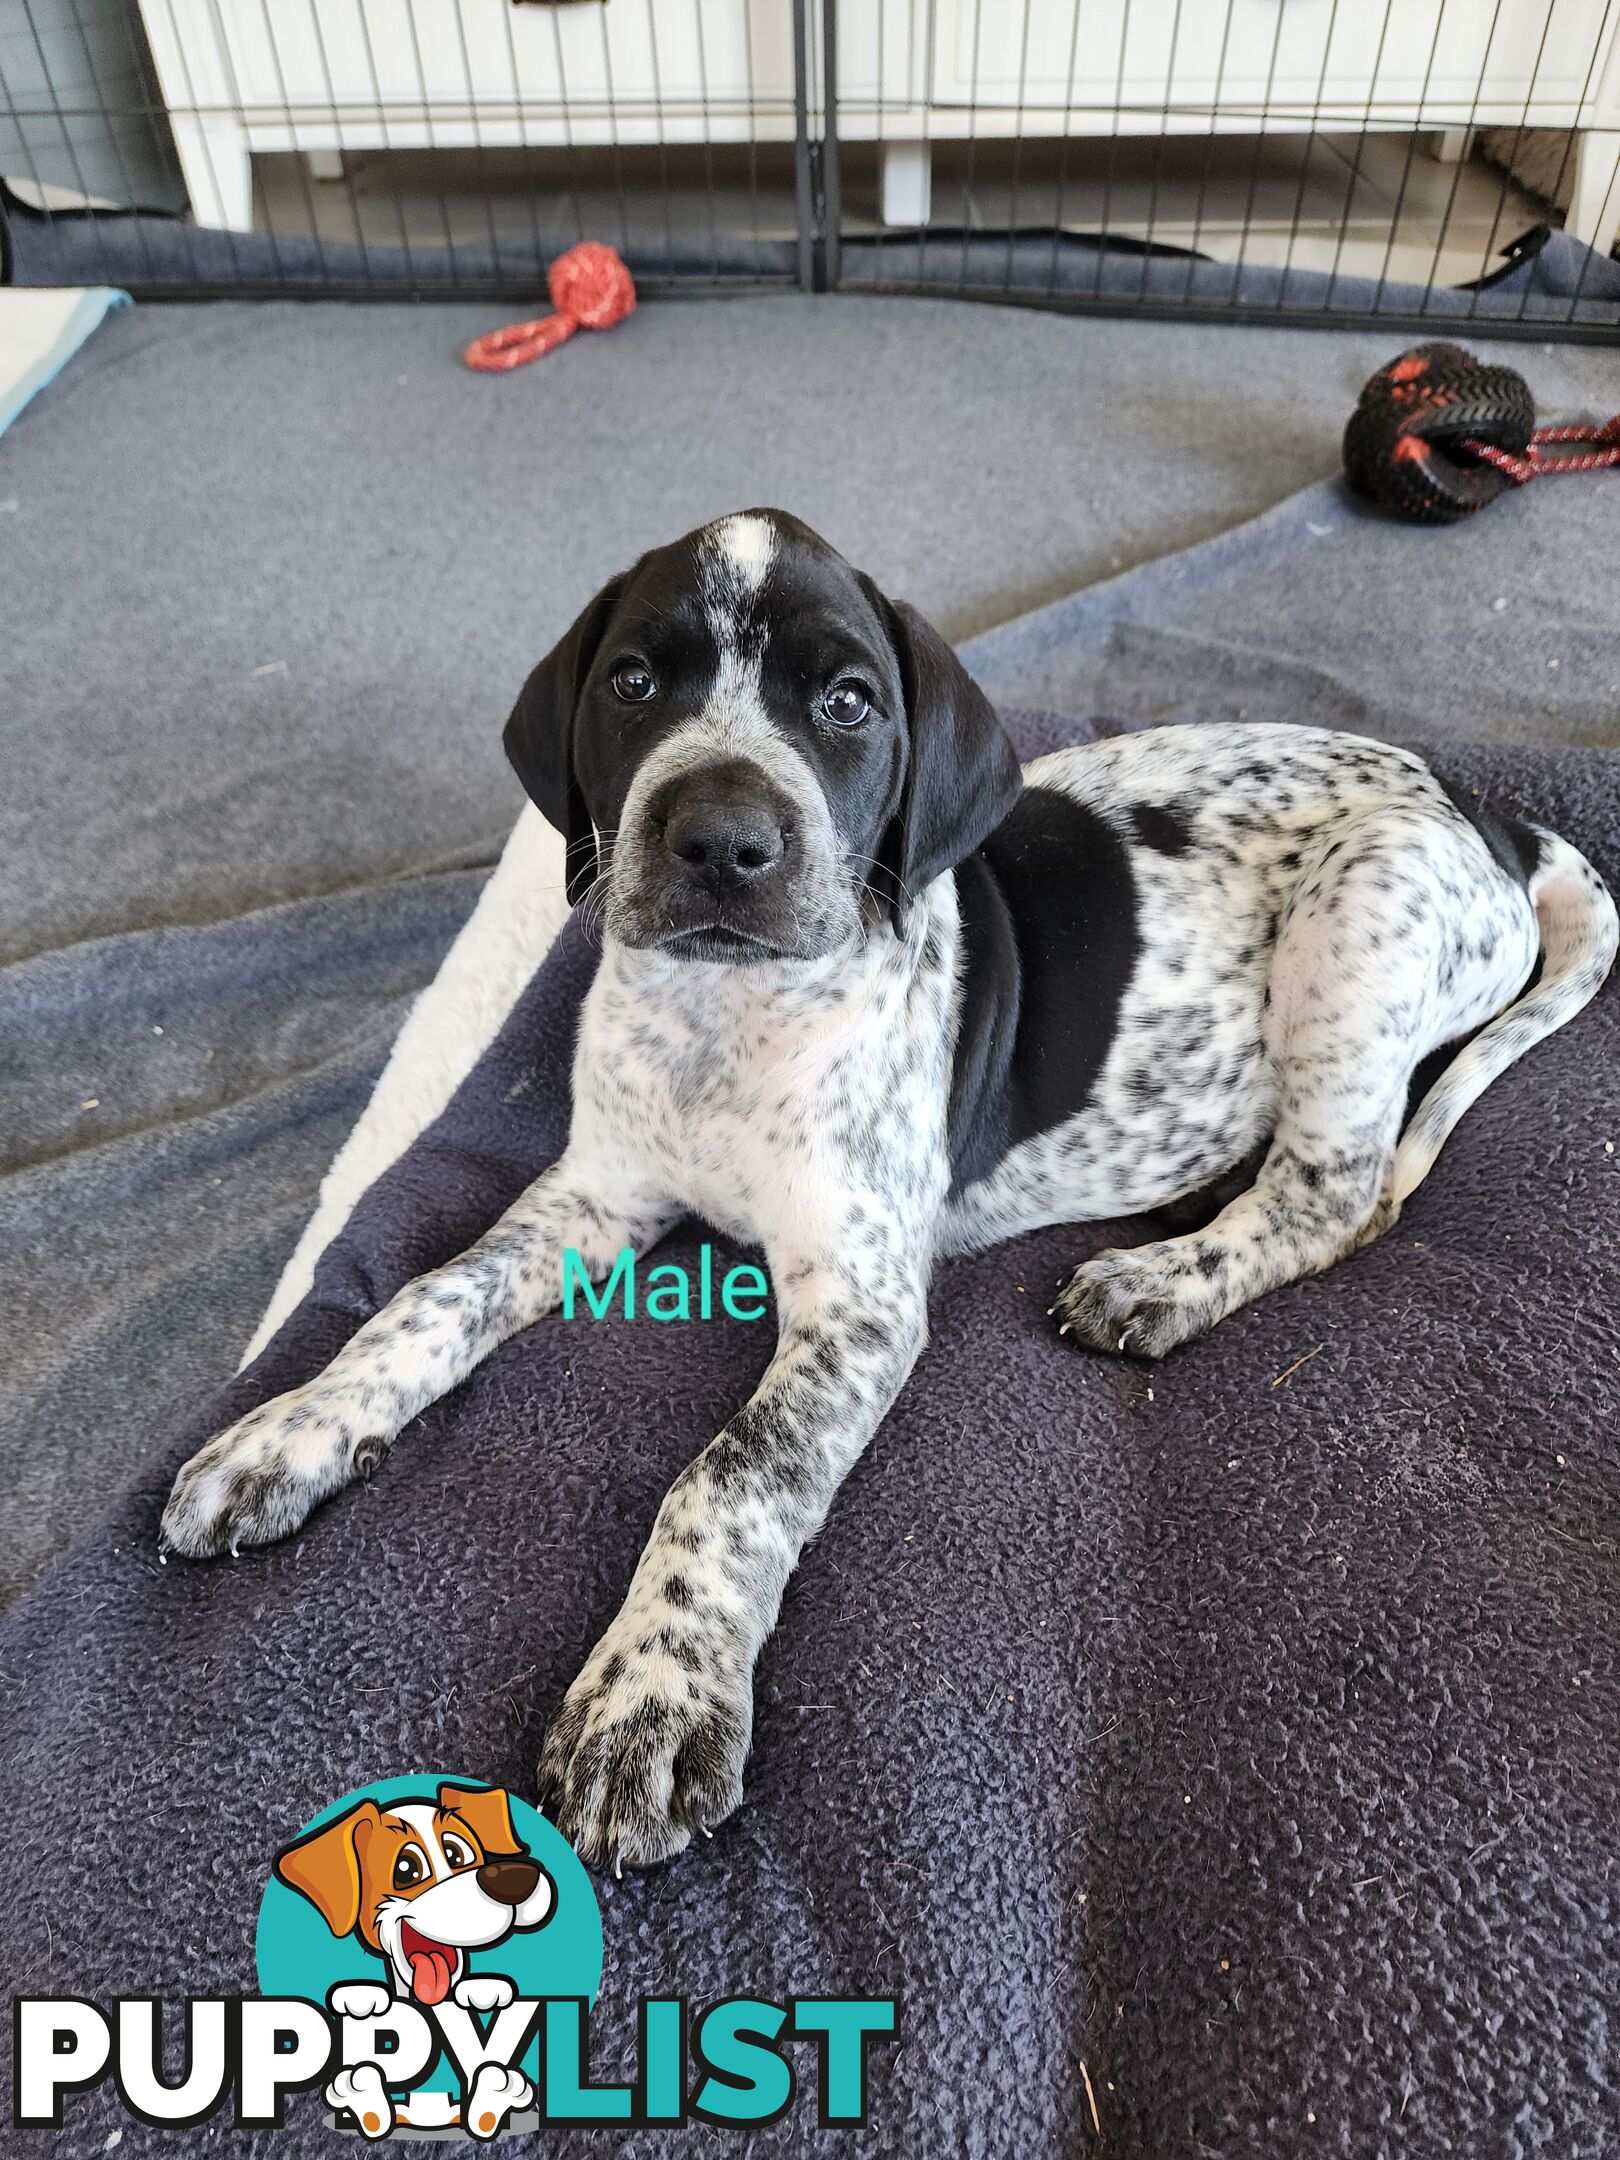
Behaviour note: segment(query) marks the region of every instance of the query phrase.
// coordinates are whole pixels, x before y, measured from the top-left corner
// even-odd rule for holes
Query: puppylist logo
[[[644,1997],[638,2006],[636,2075],[626,2084],[591,2081],[589,2025],[604,1962],[600,1913],[588,1875],[569,1844],[532,1806],[504,1790],[446,1776],[382,1780],[334,1801],[274,1856],[255,1937],[260,1997],[188,2000],[179,2079],[164,2082],[160,2005],[145,1997],[102,2005],[76,1998],[21,1998],[15,2002],[13,2125],[61,2131],[75,2096],[111,2077],[125,2110],[153,2127],[191,2128],[230,2108],[239,2127],[281,2127],[288,2095],[319,2088],[335,2126],[371,2142],[426,2133],[481,2141],[551,2125],[616,2127],[700,2123],[749,2129],[813,2103],[822,2129],[866,2125],[872,2044],[896,2037],[896,2003],[884,1998],[728,1998],[694,2013],[681,1997]]]

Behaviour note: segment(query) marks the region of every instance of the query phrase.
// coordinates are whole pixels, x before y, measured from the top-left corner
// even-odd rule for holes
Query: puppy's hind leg
[[[1253,1184],[1197,1233],[1101,1254],[1078,1269],[1053,1308],[1062,1330],[1097,1348],[1157,1358],[1265,1292],[1323,1269],[1388,1228],[1398,1210],[1392,1173],[1411,1073],[1427,1050],[1474,1025],[1509,996],[1531,960],[1528,943],[1487,938],[1495,974],[1472,964],[1472,928],[1444,847],[1385,813],[1340,839],[1300,887],[1277,940],[1265,1034],[1278,1096],[1274,1135]]]
[[[1198,1233],[1101,1253],[1078,1268],[1052,1308],[1061,1328],[1094,1348],[1156,1358],[1207,1331],[1228,1314],[1271,1289],[1324,1269],[1387,1226],[1379,1198],[1387,1189],[1404,1099],[1404,1081],[1388,1102],[1342,1126],[1335,1137],[1290,1118],[1280,1127],[1253,1186]]]

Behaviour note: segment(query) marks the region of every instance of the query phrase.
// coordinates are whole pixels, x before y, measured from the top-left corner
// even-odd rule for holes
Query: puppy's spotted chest
[[[768,1243],[784,1210],[807,1205],[844,1219],[876,1207],[897,1219],[908,1212],[911,1169],[919,1140],[942,1162],[956,925],[937,930],[919,909],[903,939],[874,939],[857,958],[794,968],[678,964],[609,946],[586,1004],[576,1068],[576,1133],[596,1135],[603,1148],[628,1136],[685,1210],[750,1243]]]
[[[1616,950],[1615,908],[1588,864],[1554,834],[1495,820],[1401,750],[1303,728],[1172,728],[1062,752],[1021,771],[994,713],[939,637],[790,517],[756,511],[654,552],[606,588],[530,678],[506,731],[519,777],[568,842],[570,889],[604,933],[601,964],[581,1018],[568,1149],[473,1249],[402,1291],[324,1371],[212,1440],[180,1473],[163,1522],[169,1544],[196,1556],[288,1534],[506,1338],[557,1306],[565,1249],[599,1280],[627,1244],[644,1254],[687,1212],[762,1248],[778,1301],[778,1344],[757,1389],[666,1495],[625,1601],[549,1725],[540,1776],[561,1825],[594,1861],[648,1863],[672,1854],[738,1804],[752,1721],[752,1671],[793,1566],[924,1346],[929,1278],[937,1259],[1042,1225],[1153,1209],[1264,1157],[1206,1227],[1086,1261],[1058,1297],[1059,1330],[1092,1348],[1162,1355],[1269,1288],[1324,1268],[1391,1223],[1462,1113],[1493,1077],[1596,993]],[[1421,1059],[1472,1034],[1409,1118],[1407,1092]]]

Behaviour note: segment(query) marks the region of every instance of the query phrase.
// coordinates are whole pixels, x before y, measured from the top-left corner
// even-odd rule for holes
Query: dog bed
[[[940,1271],[929,1351],[798,1572],[758,1674],[756,1739],[743,1811],[667,1870],[599,1884],[607,1952],[592,2045],[598,2079],[629,2072],[638,1995],[895,1995],[903,2039],[875,2053],[869,2151],[926,2155],[1115,2152],[1599,2154],[1618,2119],[1620,1967],[1612,1823],[1620,1718],[1612,1612],[1620,1515],[1620,1333],[1614,1290],[1620,1125],[1620,1000],[1613,989],[1487,1092],[1392,1235],[1324,1277],[1275,1294],[1158,1369],[1092,1358],[1057,1342],[1044,1311],[1060,1273],[1143,1223],[1053,1229]],[[333,1239],[257,1359],[0,1627],[0,1791],[11,1827],[0,1892],[6,1992],[178,1997],[253,1990],[253,1922],[272,1852],[342,1791],[402,1771],[470,1775],[527,1791],[545,1720],[618,1602],[664,1487],[753,1386],[765,1348],[746,1327],[546,1320],[409,1429],[373,1482],[339,1497],[286,1544],[210,1566],[158,1565],[155,1525],[173,1470],[210,1430],[316,1369],[401,1282],[463,1245],[563,1144],[570,1030],[594,957],[576,922],[555,936],[521,858],[509,857],[508,895],[538,909],[516,943],[499,900],[466,932],[451,997],[481,939],[508,955],[512,999],[469,1013],[420,1094],[383,1093]],[[1400,721],[1389,649],[1420,626],[1369,623],[1356,563],[1444,566],[1477,606],[1472,667],[1501,627],[1501,687],[1451,669],[1424,735],[1445,734],[1448,700],[1507,701],[1545,669],[1522,610],[1492,611],[1498,561],[1553,513],[1549,485],[1450,541],[1393,532],[1321,489],[1227,540],[979,640],[972,661],[1005,702],[1038,693],[1047,707],[1008,715],[1026,755],[1106,731],[1077,716],[1105,692],[1123,727],[1150,723],[1169,685],[1196,711]],[[1620,883],[1620,770],[1610,752],[1572,742],[1448,744],[1449,776],[1565,833]],[[100,2091],[68,2102],[81,2149],[170,2150]],[[329,2151],[320,2102],[301,2100],[281,2133],[232,2136],[231,2150]],[[549,2132],[548,2150],[685,2151],[688,2132]],[[1576,640],[1558,696],[1599,726],[1607,694]],[[772,2150],[818,2142],[808,2106],[759,2137]],[[1333,588],[1361,590],[1363,622],[1328,630]],[[1299,575],[1314,530],[1338,555]],[[689,1225],[668,1255],[693,1266],[700,1233]]]

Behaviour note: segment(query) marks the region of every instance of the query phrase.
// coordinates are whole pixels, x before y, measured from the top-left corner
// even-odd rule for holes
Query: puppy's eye
[[[427,1871],[425,1860],[419,1849],[414,1846],[405,1846],[397,1856],[393,1870],[393,1886],[395,1890],[402,1891],[413,1887],[426,1879]]]
[[[474,1864],[476,1856],[464,1842],[452,1835],[445,1835],[441,1841],[446,1860],[453,1869],[461,1869]]]
[[[860,685],[852,681],[843,681],[833,686],[821,700],[821,711],[824,717],[836,726],[852,727],[861,723],[871,711],[870,699]]]
[[[610,677],[611,687],[621,700],[631,703],[645,703],[657,693],[657,683],[649,668],[643,662],[636,660],[623,660],[615,667]]]

